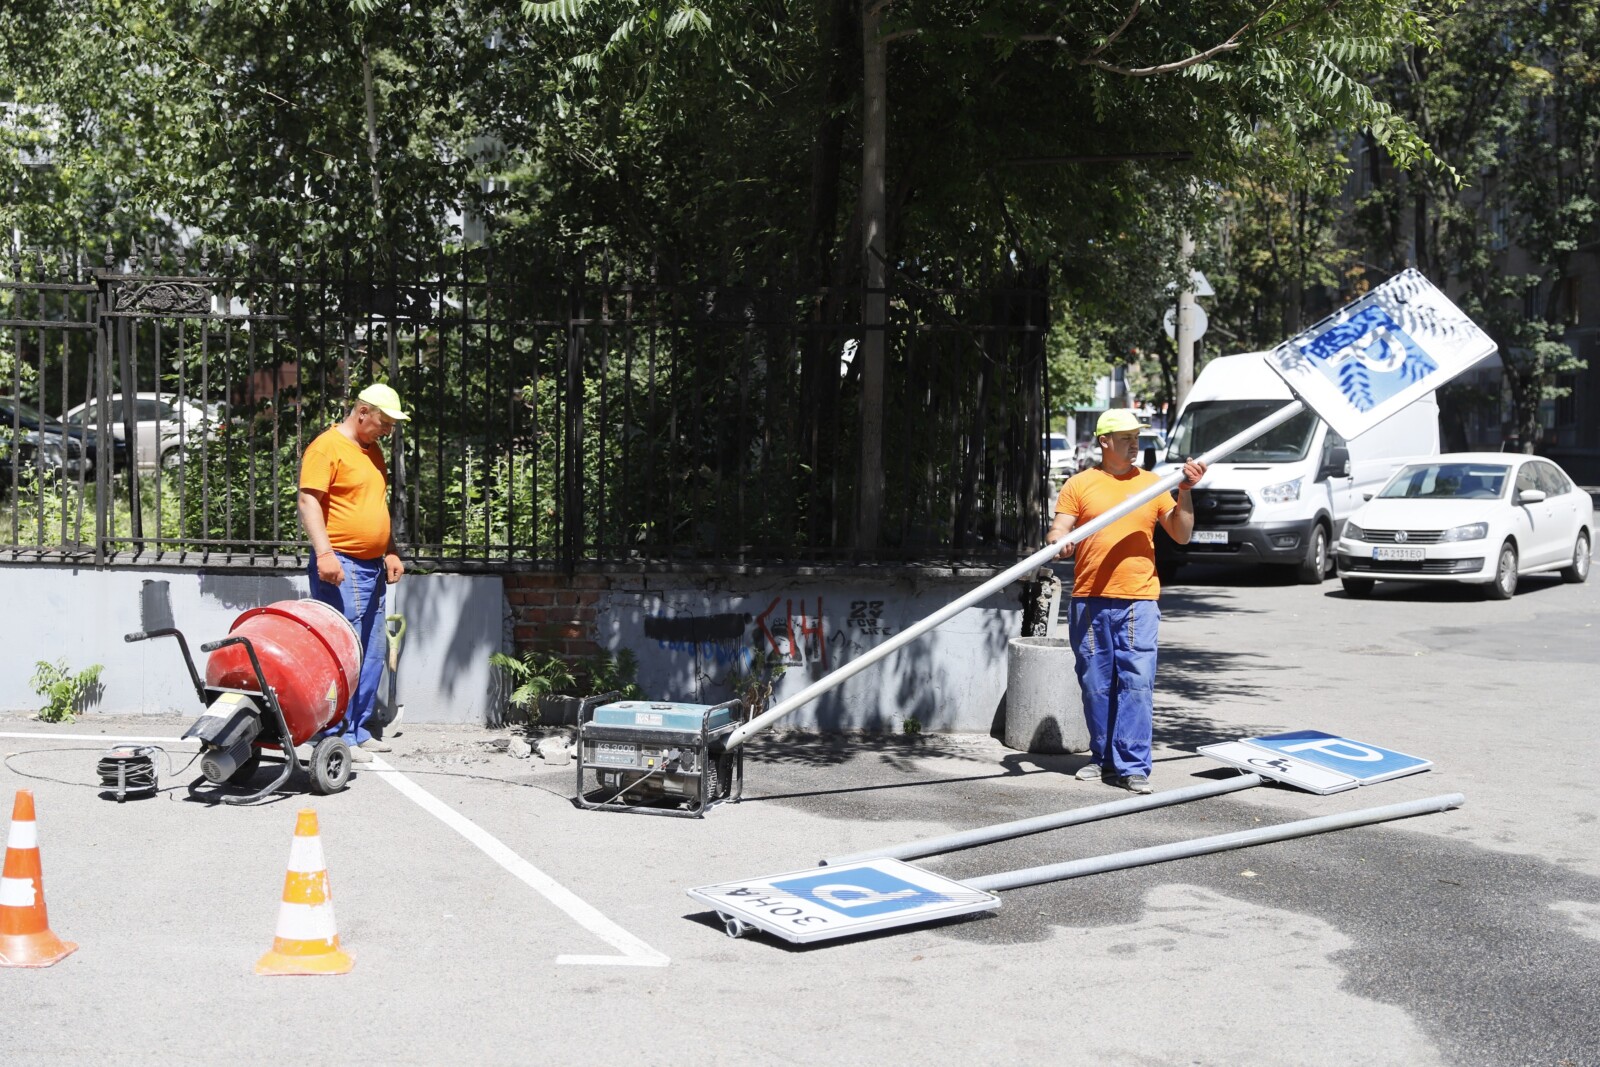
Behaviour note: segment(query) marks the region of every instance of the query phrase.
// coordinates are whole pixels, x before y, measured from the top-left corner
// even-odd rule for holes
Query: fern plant
[[[71,722],[81,700],[99,681],[103,666],[97,663],[75,673],[70,671],[64,659],[53,663],[38,660],[31,682],[35,692],[46,699],[47,703],[39,712],[40,719],[47,722]]]
[[[501,670],[516,685],[507,698],[511,706],[531,713],[536,722],[538,714],[538,701],[540,697],[573,689],[577,685],[573,669],[559,656],[546,652],[534,650],[523,653],[521,658],[497,652],[490,656],[491,665]]]

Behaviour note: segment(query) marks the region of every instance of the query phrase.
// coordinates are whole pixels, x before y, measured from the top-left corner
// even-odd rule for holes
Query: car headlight
[[[1451,542],[1475,540],[1485,538],[1488,532],[1488,522],[1479,522],[1455,527],[1444,531],[1439,538],[1440,542]]]
[[[1342,536],[1349,539],[1356,540],[1366,540],[1366,533],[1363,528],[1352,522],[1347,521],[1344,528]]]
[[[1265,487],[1261,491],[1263,502],[1269,504],[1274,504],[1291,502],[1299,499],[1303,479],[1297,478],[1293,480]]]

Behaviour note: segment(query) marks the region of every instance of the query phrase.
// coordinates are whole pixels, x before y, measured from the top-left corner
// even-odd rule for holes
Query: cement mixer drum
[[[363,653],[355,630],[339,611],[315,599],[281,601],[241,613],[230,628],[230,636],[247,638],[260,663],[262,675],[273,690],[295,745],[300,745],[341,720],[356,686]],[[221,690],[255,690],[260,687],[245,644],[231,644],[210,654],[206,666],[206,686]]]

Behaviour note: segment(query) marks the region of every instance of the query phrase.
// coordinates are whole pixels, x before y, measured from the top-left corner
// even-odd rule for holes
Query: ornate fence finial
[[[115,259],[115,252],[112,240],[108,235],[106,241],[103,259],[105,269],[109,271],[114,267]]]
[[[210,256],[208,244],[204,242],[200,242],[198,250],[198,266],[201,273],[209,273],[209,266]]]
[[[141,266],[140,247],[137,237],[130,241],[128,261],[128,273],[133,274],[137,274],[141,272]]]
[[[183,273],[187,268],[187,252],[185,244],[180,241],[175,245],[175,256],[177,273]]]

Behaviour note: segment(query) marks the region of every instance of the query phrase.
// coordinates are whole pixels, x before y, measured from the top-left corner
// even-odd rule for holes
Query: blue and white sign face
[[[1346,439],[1352,439],[1495,352],[1496,344],[1418,271],[1410,268],[1271,352],[1267,362],[1301,398]]]
[[[1326,795],[1358,787],[1360,783],[1349,775],[1332,771],[1313,763],[1287,756],[1241,741],[1233,741],[1198,747],[1198,752],[1245,771],[1315,794]]]
[[[1316,731],[1299,731],[1246,739],[1244,743],[1348,775],[1363,785],[1424,771],[1432,766],[1431,761],[1361,742]]]
[[[878,859],[737,881],[687,890],[688,895],[714,908],[719,914],[799,944],[999,909],[999,897],[893,859]]]
[[[1427,770],[1433,765],[1430,761],[1366,743],[1317,731],[1299,731],[1199,747],[1201,753],[1238,768],[1310,792],[1325,795]]]

